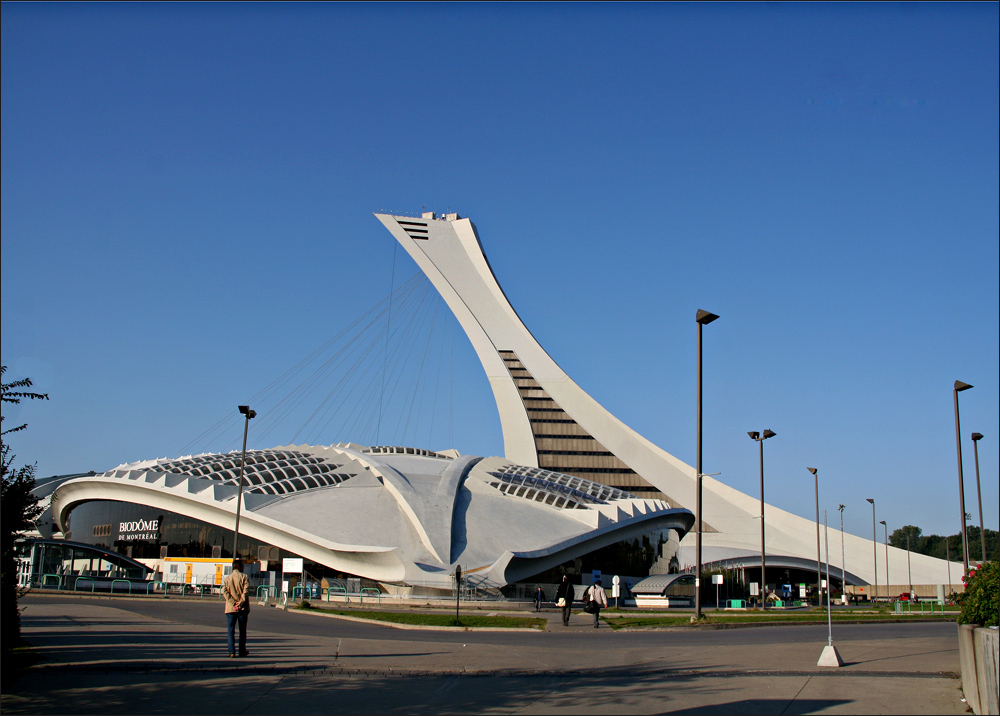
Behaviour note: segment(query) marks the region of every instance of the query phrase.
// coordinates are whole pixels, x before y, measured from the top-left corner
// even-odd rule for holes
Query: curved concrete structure
[[[451,213],[441,217],[429,212],[417,217],[374,214],[428,277],[458,319],[476,351],[492,387],[502,425],[506,457],[516,462],[580,476],[635,493],[690,507],[695,505],[696,469],[658,447],[618,420],[573,382],[533,337],[505,296],[483,252],[477,229],[470,220]],[[707,476],[703,481],[705,562],[713,561],[711,553],[734,564],[759,567],[759,501]],[[768,505],[765,514],[769,565],[816,564],[815,522]],[[847,574],[864,583],[874,582],[873,541],[846,534]],[[944,584],[948,582],[948,563],[921,555],[910,556],[914,584]],[[907,574],[907,552],[889,548],[889,573]],[[830,532],[831,563],[838,564],[841,550],[840,532]],[[877,550],[879,579],[885,584],[884,547]],[[951,575],[961,575],[961,564],[952,563]],[[693,566],[693,549],[687,565]]]
[[[480,586],[497,587],[531,576],[615,542],[657,533],[676,546],[671,530],[682,536],[692,527],[694,515],[657,499],[644,499],[593,481],[515,464],[500,457],[484,458],[401,447],[367,447],[351,444],[329,446],[294,445],[247,452],[240,534],[285,550],[332,569],[383,582],[450,590],[456,564]],[[130,463],[99,475],[73,476],[56,484],[39,525],[52,524],[51,532],[71,535],[73,508],[88,502],[110,501],[160,509],[231,530],[236,518],[240,452]],[[113,542],[118,528],[108,525]]]

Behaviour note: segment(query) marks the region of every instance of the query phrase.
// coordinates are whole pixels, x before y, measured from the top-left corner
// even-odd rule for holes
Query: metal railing
[[[44,588],[50,585],[46,584],[46,580],[49,576],[55,578],[57,582],[55,586],[57,589],[61,589],[63,580],[61,575],[53,573],[46,573],[41,575],[41,581],[38,588]]]
[[[330,597],[331,593],[335,592],[342,593],[344,598],[344,603],[349,603],[349,599],[347,589],[344,587],[329,587],[326,591],[326,601],[329,602],[331,601]]]
[[[468,574],[463,578],[463,582],[460,595],[462,599],[473,601],[505,601],[507,599],[499,589],[488,583],[487,578]]]
[[[110,590],[113,594],[115,590],[115,585],[118,583],[125,583],[128,587],[128,592],[130,596],[132,593],[132,583],[130,580],[120,579],[115,579],[111,581]]]
[[[92,593],[96,592],[96,582],[95,578],[91,577],[84,576],[80,576],[75,579],[74,584],[73,591],[77,591],[79,584],[81,580],[87,580],[91,581],[92,585]]]
[[[367,594],[371,595],[373,594],[377,597],[377,602],[380,606],[381,600],[381,593],[378,589],[369,587],[367,588],[362,588],[359,593],[359,603],[363,605],[364,595]]]
[[[921,602],[916,602],[919,606],[921,615],[928,613],[933,616],[936,606],[939,613],[944,614],[944,605],[933,601]],[[913,613],[913,606],[914,602],[908,601],[895,601],[895,614],[901,614],[905,613],[909,615]]]
[[[267,604],[273,590],[274,597],[277,598],[279,593],[277,585],[258,585],[256,592],[256,597],[260,605],[265,605]],[[264,595],[262,599],[261,595],[262,590]]]

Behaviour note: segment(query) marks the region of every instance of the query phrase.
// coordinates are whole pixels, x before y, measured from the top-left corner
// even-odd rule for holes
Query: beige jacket
[[[607,608],[608,604],[605,590],[601,587],[593,584],[588,590],[588,595],[589,599],[598,603],[603,608]]]
[[[249,586],[249,581],[245,574],[240,571],[235,570],[224,579],[222,586],[222,593],[225,599],[225,613],[233,613],[250,609],[248,596]]]

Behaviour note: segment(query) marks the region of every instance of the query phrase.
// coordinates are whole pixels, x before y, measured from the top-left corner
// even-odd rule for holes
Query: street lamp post
[[[762,434],[752,430],[747,433],[749,437],[757,442],[759,446],[761,509],[760,517],[761,523],[761,579],[760,592],[762,599],[762,608],[766,610],[766,584],[765,571],[766,567],[765,548],[765,516],[764,481],[763,441],[776,435],[777,434],[769,429],[765,429]]]
[[[696,494],[696,562],[695,585],[695,620],[700,620],[702,616],[701,591],[702,551],[703,517],[702,491],[703,483],[702,446],[702,327],[718,319],[718,315],[699,309],[696,314],[697,330],[697,439],[696,462],[697,477]]]
[[[233,558],[238,560],[238,542],[241,511],[242,495],[244,480],[246,449],[249,420],[256,417],[256,412],[247,406],[238,406],[239,412],[245,416],[245,425],[242,452],[238,482],[238,489],[236,519],[234,533]]]
[[[844,509],[845,505],[842,505],[836,509],[840,510],[840,592],[841,590],[840,601],[847,605],[847,550],[844,546]]]
[[[978,441],[985,437],[980,433],[976,432],[971,435],[974,446],[976,473],[977,494],[980,520],[981,554],[981,561],[985,563],[988,559],[986,551],[986,546],[981,495],[980,476],[978,456]]]
[[[910,563],[910,535],[911,534],[907,533],[907,557],[908,579],[908,587],[911,601],[913,597],[913,592],[912,575]]]
[[[872,505],[873,515],[873,552],[874,578],[872,600],[873,604],[877,598],[877,589],[878,585],[877,574],[877,532],[875,514],[875,501],[871,498],[865,498]]]
[[[950,546],[948,540],[948,536],[945,537],[946,551],[947,572],[948,578],[948,595],[950,595],[952,590],[951,589],[952,584],[951,580],[950,559]]]
[[[958,393],[973,387],[972,385],[956,380],[953,389],[956,430],[956,439],[958,467],[959,492],[961,516],[961,528],[963,552],[963,574],[967,574],[969,569],[969,561],[967,531],[966,529],[963,466],[960,433],[959,402]]]
[[[819,518],[818,483],[818,469],[810,467],[806,469],[814,476],[815,497],[816,507],[816,537],[817,559],[817,593],[818,605],[822,607],[822,583],[821,560],[820,535]],[[829,591],[829,581],[827,587]]]
[[[886,570],[887,590],[886,594],[887,598],[887,603],[890,599],[890,593],[889,563],[888,542],[887,524],[885,520],[883,520],[878,522],[883,525],[884,529],[885,539]]]

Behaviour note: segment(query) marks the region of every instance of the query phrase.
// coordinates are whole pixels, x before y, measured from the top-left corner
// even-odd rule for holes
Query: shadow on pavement
[[[663,712],[665,716],[671,714],[690,714],[697,715],[730,714],[747,715],[758,714],[815,714],[839,706],[850,704],[851,700],[803,699],[790,702],[784,699],[750,699],[703,706]]]
[[[43,670],[32,669],[26,672],[15,689],[3,695],[3,713],[34,713],[101,714],[118,712],[160,714],[366,714],[411,713],[421,714],[502,712],[549,713],[648,713],[652,703],[656,710],[680,706],[669,693],[684,684],[688,699],[695,690],[703,702],[716,694],[735,695],[718,679],[697,681],[695,674],[665,678],[661,675],[599,673],[515,675],[387,675],[369,676],[321,674],[273,675],[212,673],[89,673],[66,670],[59,672],[57,682]],[[788,702],[773,701],[769,713],[779,713]]]

